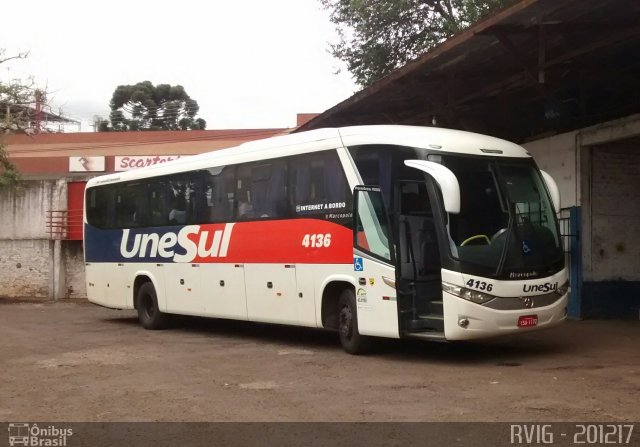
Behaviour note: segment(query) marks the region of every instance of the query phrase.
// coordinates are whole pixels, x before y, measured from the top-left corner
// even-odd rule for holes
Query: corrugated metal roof
[[[297,130],[364,124],[407,124],[430,125],[435,118],[438,125],[474,131],[521,142],[540,134],[564,131],[593,124],[640,111],[637,93],[640,89],[640,25],[640,2],[628,0],[521,0],[500,10],[349,98],[326,111]]]

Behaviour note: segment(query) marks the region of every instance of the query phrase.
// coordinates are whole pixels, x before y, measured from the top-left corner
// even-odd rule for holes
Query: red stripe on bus
[[[327,221],[312,219],[295,219],[289,220],[238,222],[233,227],[226,256],[214,257],[206,257],[196,256],[191,262],[198,263],[297,263],[320,264],[351,264],[353,260],[353,250],[352,231],[346,227]],[[211,244],[216,230],[222,230],[224,225],[216,224],[214,225],[200,225],[201,231],[208,231],[207,246]],[[194,234],[192,240],[197,242]]]

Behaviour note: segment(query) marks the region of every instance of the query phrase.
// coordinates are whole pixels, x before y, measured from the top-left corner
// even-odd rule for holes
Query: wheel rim
[[[344,306],[340,311],[339,320],[339,326],[340,334],[343,338],[348,339],[352,338],[353,330],[353,315],[350,308],[348,306]]]
[[[142,299],[142,305],[144,313],[147,318],[152,318],[154,314],[155,310],[155,309],[152,297],[149,294],[145,294]]]

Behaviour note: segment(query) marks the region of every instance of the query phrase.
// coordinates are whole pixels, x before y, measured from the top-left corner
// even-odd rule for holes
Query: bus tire
[[[360,334],[358,330],[357,315],[357,310],[354,289],[346,289],[341,294],[339,298],[338,327],[338,331],[341,344],[344,350],[349,353],[355,355],[366,353],[370,350],[371,344],[371,338]]]
[[[140,286],[136,298],[136,305],[139,321],[142,327],[149,330],[157,330],[165,328],[167,326],[169,316],[159,310],[156,291],[152,283],[150,282],[146,282]]]

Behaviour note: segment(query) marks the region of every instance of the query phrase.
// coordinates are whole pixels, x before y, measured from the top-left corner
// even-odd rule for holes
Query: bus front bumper
[[[566,310],[568,298],[568,293],[566,293],[556,301],[547,306],[527,309],[507,310],[496,310],[464,299],[443,291],[443,300],[445,335],[446,340],[467,340],[484,338],[516,333],[527,332],[551,327],[560,323],[566,319]],[[525,319],[529,322],[536,321],[536,325],[524,326],[519,326]]]

